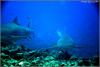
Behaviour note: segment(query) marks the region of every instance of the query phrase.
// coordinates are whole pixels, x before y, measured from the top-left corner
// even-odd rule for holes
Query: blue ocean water
[[[57,33],[58,30],[63,33],[65,33],[69,35],[77,45],[78,46],[82,46],[86,48],[79,49],[75,50],[78,52],[75,52],[81,54],[79,55],[84,55],[88,56],[89,55],[93,55],[98,54],[99,48],[99,12],[98,3],[92,3],[74,2],[40,2],[36,2],[28,1],[30,2],[24,1],[7,1],[9,2],[4,2],[2,8],[2,17],[1,15],[2,20],[2,24],[9,23],[17,16],[18,17],[18,21],[21,26],[23,26],[27,27],[28,24],[30,24],[30,28],[33,29],[35,34],[31,36],[33,38],[29,40],[23,40],[18,43],[21,43],[27,47],[30,48],[48,48],[53,46],[59,39],[59,37]]]

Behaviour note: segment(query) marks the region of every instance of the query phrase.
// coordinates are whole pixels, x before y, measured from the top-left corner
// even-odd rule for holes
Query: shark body
[[[71,55],[75,54],[73,53],[76,52],[77,49],[85,48],[82,46],[78,46],[72,38],[66,33],[64,32],[63,34],[62,32],[58,30],[57,33],[57,34],[59,37],[59,38],[56,45],[52,48],[54,48],[59,51],[62,51],[66,53],[66,52]]]
[[[57,45],[55,46],[65,49],[69,49],[67,48],[75,47],[73,39],[71,37],[64,33],[63,34],[59,31],[57,31],[57,33],[59,37],[58,42],[57,40]]]
[[[24,27],[18,24],[18,20],[16,17],[13,22],[2,25],[1,26],[1,43],[4,43],[2,44],[6,43],[6,45],[9,44],[11,44],[17,41],[18,40],[22,39],[26,39],[30,37],[31,33],[35,32],[31,29],[27,27]]]

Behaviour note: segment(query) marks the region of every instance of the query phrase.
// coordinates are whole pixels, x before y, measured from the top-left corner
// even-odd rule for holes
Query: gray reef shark
[[[3,24],[1,26],[1,44],[2,42],[4,46],[5,43],[6,45],[10,44],[14,44],[17,40],[30,38],[30,36],[34,31],[28,27],[24,27],[19,24],[18,23],[18,18],[16,17],[11,23]]]
[[[62,32],[58,30],[57,33],[57,34],[59,37],[59,38],[56,45],[55,46],[57,49],[63,52],[67,52],[68,54],[78,56],[76,57],[81,57],[88,58],[90,56],[91,57],[92,56],[91,52],[88,51],[89,48],[93,48],[93,46],[89,46],[87,45],[89,44],[76,43],[68,34],[63,32],[62,34]],[[86,44],[87,46],[85,46]]]
[[[57,42],[57,46],[56,44],[57,47],[65,48],[74,47],[74,42],[72,38],[66,34],[64,32],[63,34],[59,31],[57,31],[57,36],[58,34],[59,38]]]
[[[77,45],[73,39],[66,33],[62,33],[61,31],[57,30],[57,34],[59,37],[58,41],[57,41],[56,45],[52,46],[54,47],[51,47],[59,51],[68,52],[69,54],[73,54],[72,53],[74,50],[84,48],[83,46],[77,46]]]

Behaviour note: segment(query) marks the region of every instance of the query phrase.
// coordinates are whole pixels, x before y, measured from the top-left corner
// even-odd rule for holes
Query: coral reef
[[[0,53],[1,57],[1,66],[6,67],[13,67],[17,66],[22,67],[39,66],[45,67],[50,66],[48,67],[53,67],[66,66],[64,67],[69,66],[99,66],[99,57],[97,56],[86,59],[80,57],[80,58],[78,57],[69,55],[62,51],[60,51],[45,49],[36,50],[34,49],[35,50],[25,48],[24,46],[15,46],[14,44],[14,47],[2,47],[1,50],[1,55]]]

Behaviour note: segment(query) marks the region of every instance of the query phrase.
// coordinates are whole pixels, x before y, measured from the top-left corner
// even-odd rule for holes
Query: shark
[[[66,51],[68,52],[70,48],[71,49],[76,47],[74,43],[74,41],[68,34],[64,33],[60,32],[62,31],[57,30],[56,32],[58,36],[58,39],[56,43],[53,47],[55,49],[59,51],[67,52]]]
[[[86,48],[84,46],[80,46],[80,44],[76,43],[72,38],[71,36],[70,36],[65,32],[62,33],[62,32],[58,30],[57,33],[57,34],[59,37],[58,41],[57,42],[56,47],[60,47],[65,49],[76,48]]]
[[[76,42],[75,41],[72,37],[65,32],[60,32],[62,31],[57,30],[57,34],[59,37],[59,38],[56,45],[55,46],[57,49],[56,50],[64,52],[66,52],[70,55],[74,55],[72,56],[76,55],[74,56],[85,58],[85,59],[90,57],[93,56],[98,55],[93,53],[88,49],[93,48],[95,47],[89,44],[78,43]]]
[[[55,46],[65,48],[74,47],[74,42],[72,38],[68,35],[64,33],[63,35],[58,29],[57,34],[59,37],[58,42],[57,40],[57,45]]]
[[[76,42],[75,44],[75,41],[72,39],[73,38],[69,36],[66,32],[62,32],[59,30],[56,31],[56,32],[59,38],[58,39],[56,44],[54,45],[52,45],[54,46],[50,48],[53,49],[54,49],[58,51],[67,52],[69,54],[73,54],[73,52],[74,52],[78,49],[85,48],[82,46],[78,46]]]
[[[13,21],[11,23],[3,24],[1,26],[1,41],[0,42],[4,44],[2,45],[15,44],[15,42],[21,39],[31,39],[31,36],[30,35],[34,33],[34,30],[29,28],[29,26],[27,27],[21,26],[18,22],[18,17],[15,17]]]

